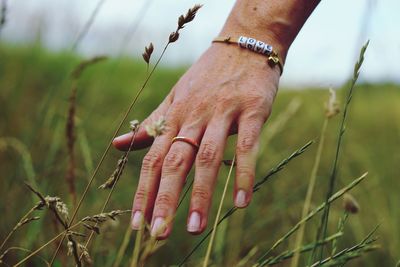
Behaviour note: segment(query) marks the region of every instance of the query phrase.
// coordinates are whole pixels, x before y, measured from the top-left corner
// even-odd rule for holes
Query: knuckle
[[[164,167],[171,170],[177,170],[183,164],[185,160],[181,153],[175,152],[169,152],[165,158],[164,161]]]
[[[237,146],[238,152],[246,152],[252,149],[256,143],[257,139],[257,136],[253,131],[249,130],[244,136],[239,139]]]
[[[172,193],[168,192],[160,192],[157,197],[156,202],[155,200],[155,205],[159,210],[168,209],[172,206],[174,205],[175,196]]]
[[[203,186],[194,186],[192,192],[192,199],[203,202],[204,201],[206,202],[210,200],[211,198],[211,191]]]
[[[142,169],[143,171],[147,171],[151,170],[155,168],[160,168],[162,164],[162,160],[163,160],[160,153],[158,153],[150,151],[150,152],[147,153],[143,159],[142,165]]]
[[[227,110],[231,110],[232,109],[236,106],[235,103],[237,103],[235,97],[230,95],[231,96],[226,96],[218,97],[218,104],[216,108],[216,111],[223,114],[227,112]]]
[[[206,166],[214,164],[217,162],[218,150],[217,145],[215,142],[211,141],[208,141],[203,144],[200,147],[197,157],[198,163],[201,165],[206,165]]]
[[[181,100],[177,100],[175,101],[171,104],[170,109],[169,108],[171,114],[178,114],[182,112],[185,108],[187,106],[187,102]]]
[[[135,197],[135,204],[140,207],[141,207],[144,202],[148,199],[148,195],[146,191],[142,189],[139,188],[136,192]]]
[[[248,164],[242,164],[241,166],[236,169],[236,174],[238,178],[245,177],[246,180],[251,180],[253,179],[255,175],[255,171],[253,167]]]

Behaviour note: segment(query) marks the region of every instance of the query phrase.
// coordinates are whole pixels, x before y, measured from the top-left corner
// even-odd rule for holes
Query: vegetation
[[[380,248],[351,262],[350,266],[394,266],[399,259],[400,235],[400,212],[396,205],[400,200],[396,183],[399,173],[395,165],[400,161],[397,145],[400,135],[400,93],[398,86],[389,84],[362,84],[356,85],[346,124],[333,193],[344,187],[345,192],[355,185],[351,192],[360,207],[356,214],[350,214],[339,200],[330,202],[327,235],[317,240],[316,235],[320,223],[319,214],[309,217],[306,224],[300,223],[311,170],[315,164],[316,144],[310,147],[273,176],[269,176],[280,162],[312,139],[319,142],[325,118],[324,104],[329,96],[327,88],[313,88],[300,90],[280,89],[274,107],[273,113],[262,134],[262,146],[257,168],[257,178],[268,177],[265,184],[254,189],[258,192],[249,208],[229,213],[229,219],[224,214],[233,204],[231,186],[227,187],[227,196],[222,207],[222,220],[216,233],[209,263],[219,266],[247,265],[257,262],[264,264],[291,264],[289,259],[299,250],[301,266],[318,262],[309,262],[309,255],[315,247],[326,246],[322,262],[326,266],[358,256],[380,244]],[[62,210],[64,202],[71,212],[76,205],[76,195],[71,193],[71,153],[71,133],[66,126],[71,114],[71,98],[74,94],[74,136],[75,140],[73,165],[74,189],[79,199],[126,108],[146,78],[148,66],[143,62],[126,58],[105,60],[89,67],[76,78],[70,79],[71,72],[83,59],[72,53],[51,53],[38,46],[18,47],[2,44],[0,48],[0,144],[1,202],[0,211],[3,215],[0,231],[1,242],[17,224],[18,227],[3,248],[19,247],[8,251],[1,260],[9,264],[14,264],[29,254],[25,249],[34,250],[64,231],[65,223],[56,222],[57,206]],[[129,216],[124,215],[125,210],[129,210],[138,179],[141,160],[145,151],[131,152],[123,173],[120,177],[106,211],[102,210],[109,191],[96,189],[112,175],[118,160],[125,155],[112,149],[106,158],[77,216],[78,222],[93,231],[101,223],[100,235],[96,235],[87,250],[96,266],[111,266],[118,260],[122,266],[127,266],[134,250],[135,234],[129,231]],[[154,244],[158,249],[153,256],[146,258],[148,266],[179,264],[203,236],[191,237],[185,230],[188,202],[186,198],[179,207],[173,234],[168,241]],[[337,143],[337,131],[340,126],[341,116],[331,117],[324,136],[325,140],[321,155],[309,211],[323,210],[326,205],[326,195]],[[157,106],[185,70],[159,66],[128,118],[141,121]],[[55,266],[74,263],[73,259],[86,252],[86,247],[75,240],[79,240],[79,233],[68,235],[55,261]],[[52,258],[58,244],[53,242],[29,261],[30,265],[41,266]],[[230,167],[223,165],[212,214],[217,215],[218,204]],[[297,247],[290,231],[299,224],[305,226],[302,247]],[[189,266],[201,263],[208,245],[202,244],[188,261]],[[235,138],[231,136],[226,153],[226,159],[232,159]],[[337,91],[341,104],[346,101],[348,85]],[[27,181],[43,199],[39,198],[23,185]],[[76,248],[79,253],[67,257],[68,245]],[[38,207],[50,209],[51,213],[39,213]],[[30,209],[34,216],[24,216]],[[368,177],[360,176],[368,170]],[[117,219],[112,215],[119,211]],[[320,260],[318,251],[316,261]]]

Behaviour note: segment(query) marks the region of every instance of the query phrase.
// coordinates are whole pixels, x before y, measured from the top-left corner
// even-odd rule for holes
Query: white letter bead
[[[262,53],[266,55],[270,55],[272,53],[273,49],[271,45],[265,44],[264,48],[263,49]]]
[[[257,41],[255,47],[254,46],[254,51],[258,53],[262,53],[265,46],[265,43],[261,41]]]
[[[257,40],[253,38],[249,38],[247,39],[246,48],[252,50],[253,50],[257,41]]]
[[[243,36],[240,36],[238,40],[238,45],[243,48],[246,48],[246,43],[248,38]]]

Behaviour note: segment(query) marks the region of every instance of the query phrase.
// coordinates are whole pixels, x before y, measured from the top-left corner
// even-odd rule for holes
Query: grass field
[[[20,218],[38,199],[26,189],[23,182],[27,181],[45,195],[55,195],[62,198],[72,210],[72,202],[65,179],[67,168],[67,158],[65,129],[71,89],[70,72],[82,60],[78,56],[67,53],[52,54],[37,47],[13,47],[2,44],[0,48],[0,171],[1,178],[0,195],[0,241],[4,238]],[[345,132],[336,190],[348,184],[368,170],[368,177],[351,191],[361,208],[358,213],[350,216],[338,244],[339,248],[349,247],[359,242],[378,224],[379,249],[349,263],[348,266],[395,266],[400,259],[400,202],[399,185],[400,171],[398,167],[400,160],[400,91],[398,85],[388,84],[357,84]],[[249,208],[236,213],[222,224],[218,231],[211,261],[217,266],[231,266],[245,257],[253,247],[257,246],[256,259],[299,220],[317,147],[313,145],[308,151],[293,161],[281,172],[275,176],[258,192]],[[125,58],[121,60],[112,59],[92,66],[85,71],[78,83],[76,119],[76,133],[77,191],[80,195],[124,112],[146,75],[146,65],[140,61]],[[262,134],[262,146],[257,168],[257,177],[262,177],[281,160],[311,139],[318,140],[324,119],[324,104],[328,97],[328,88],[316,88],[293,90],[282,88],[278,94],[272,114]],[[178,212],[172,236],[148,261],[148,267],[177,264],[199,239],[188,234],[185,229],[188,201],[184,201]],[[112,266],[129,224],[129,214],[102,226],[102,234],[96,237],[89,251],[97,266]],[[161,66],[142,95],[136,108],[128,118],[142,120],[158,105],[185,69],[171,69]],[[18,246],[34,250],[62,230],[54,221],[53,216],[38,213],[42,218],[25,226],[15,233],[5,247]],[[108,210],[130,208],[138,179],[141,159],[146,151],[131,152],[128,165],[112,197]],[[340,115],[330,120],[313,198],[312,209],[323,202],[334,155]],[[111,174],[121,153],[113,149],[106,159],[79,213],[79,218],[99,213],[107,192],[96,189]],[[338,200],[332,206],[328,233],[335,234],[339,217],[343,214],[342,201]],[[314,241],[320,215],[306,224],[305,243]],[[213,203],[216,209],[228,169],[223,165]],[[60,266],[66,263],[73,267],[73,259],[67,256],[64,244],[54,266]],[[12,251],[3,260],[11,264],[26,256],[26,252]],[[134,232],[123,258],[121,266],[127,266],[133,250]],[[206,243],[191,258],[191,267],[205,255]],[[38,254],[49,260],[56,247],[55,242]],[[294,247],[293,236],[278,248],[275,254]],[[232,158],[235,137],[230,137],[225,158]],[[42,266],[39,258],[33,258],[28,266]],[[231,192],[224,205],[225,209],[232,207]],[[337,92],[342,104],[347,87]],[[309,258],[306,254],[300,259],[304,266]],[[278,266],[290,266],[288,261]]]

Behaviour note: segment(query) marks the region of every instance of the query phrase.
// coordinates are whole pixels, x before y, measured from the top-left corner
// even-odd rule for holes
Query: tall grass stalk
[[[343,266],[349,261],[355,258],[360,257],[362,253],[379,248],[379,245],[372,245],[378,238],[372,238],[372,236],[376,231],[380,225],[377,225],[362,241],[352,247],[346,248],[335,254],[327,258],[314,263],[310,267],[322,266],[320,265],[327,266]]]
[[[357,178],[347,186],[338,191],[329,198],[328,201],[323,203],[315,209],[309,213],[306,217],[302,219],[293,227],[282,237],[275,242],[272,247],[265,252],[258,260],[258,266],[262,266],[264,264],[268,261],[267,257],[270,256],[271,252],[273,251],[281,244],[285,241],[300,228],[301,225],[307,222],[317,214],[321,211],[325,209],[326,205],[327,205],[333,202],[350,190],[356,186],[366,177],[368,173],[364,173],[364,174]]]
[[[25,144],[20,141],[19,139],[12,137],[0,137],[0,151],[10,148],[14,150],[14,151],[18,153],[22,160],[23,166],[23,168],[26,174],[26,178],[28,182],[36,188],[39,188],[36,179],[36,173],[33,166],[31,154]],[[36,200],[34,196],[32,196],[33,201],[35,202]]]
[[[107,155],[112,145],[112,142],[117,136],[122,127],[131,111],[137,102],[139,97],[147,85],[150,79],[162,58],[169,45],[169,41],[158,59],[155,65],[147,76],[144,82],[134,97],[132,101],[125,112],[120,122],[114,132],[94,171],[89,180],[80,199],[79,200],[77,205],[73,212],[70,223],[73,223],[82,204],[87,195],[89,190]],[[52,259],[49,264],[53,264],[62,243],[65,238],[65,234],[53,255]]]
[[[0,33],[6,22],[7,5],[7,1],[5,0],[1,0],[0,13]]]
[[[330,88],[330,96],[326,104],[326,112],[319,139],[319,142],[314,162],[310,176],[309,182],[305,199],[302,211],[301,218],[305,218],[309,211],[314,190],[317,174],[319,167],[324,145],[326,132],[328,126],[329,120],[339,112],[336,101],[336,93]],[[301,225],[296,237],[295,244],[294,248],[300,247],[303,241],[304,234],[305,230],[305,224]],[[300,251],[296,250],[291,263],[291,267],[297,267],[299,262],[300,255]]]
[[[236,155],[234,155],[232,159],[232,161],[227,178],[226,179],[222,195],[219,204],[216,216],[212,230],[211,235],[207,249],[204,261],[203,262],[203,267],[207,267],[211,253],[212,248],[216,232],[219,219],[219,218],[221,214],[223,204],[227,190],[228,186],[232,173],[236,157]]]
[[[120,266],[124,255],[127,247],[128,246],[132,231],[132,228],[130,224],[129,224],[126,231],[125,232],[122,242],[119,248],[113,264],[112,267],[116,267]]]
[[[9,233],[8,233],[6,237],[2,242],[0,246],[0,252],[1,252],[4,246],[10,238],[26,221],[31,214],[36,210],[37,210],[37,205],[36,205],[30,209],[27,213],[22,216],[22,217]]]
[[[92,12],[89,18],[84,25],[82,29],[78,34],[76,39],[71,47],[71,51],[75,51],[78,46],[88,32],[94,21],[102,7],[105,1],[106,0],[99,0]]]
[[[325,245],[329,243],[334,242],[340,237],[343,236],[343,232],[336,232],[338,233],[332,235],[328,237],[324,240],[319,241],[316,243],[307,244],[302,246],[297,247],[293,250],[285,251],[278,255],[269,259],[265,264],[265,265],[269,266],[278,264],[284,261],[293,257],[297,254],[300,254],[311,251],[315,246],[320,246]]]
[[[67,143],[67,147],[68,165],[66,174],[65,178],[69,191],[73,206],[77,205],[76,204],[76,187],[75,182],[76,184],[75,157],[75,142],[76,140],[75,127],[76,100],[77,88],[76,82],[75,81],[72,87],[70,96],[69,101],[68,115],[65,127],[65,132]]]
[[[21,251],[29,253],[33,253],[32,252],[31,250],[19,247],[9,247],[4,253],[0,255],[0,265],[5,264],[2,260],[10,251],[16,251],[14,250]],[[37,255],[37,258],[41,260],[46,266],[50,266],[49,262],[45,259],[39,255]]]
[[[323,214],[321,218],[321,221],[316,240],[326,239],[327,234],[327,230],[330,208],[329,200],[332,195],[334,191],[336,180],[337,174],[337,170],[338,162],[341,150],[341,147],[345,130],[345,126],[349,108],[353,95],[354,88],[359,76],[360,69],[363,63],[365,53],[369,44],[369,40],[361,49],[360,53],[359,58],[354,67],[353,75],[345,104],[344,104],[342,120],[341,120],[336,148],[335,156],[330,177],[328,189],[325,200],[326,205],[324,208]],[[320,247],[315,249],[310,257],[314,262],[316,250],[319,249],[319,258],[321,262],[323,255],[324,247]]]
[[[257,165],[261,170],[267,162],[260,156],[264,155],[266,149],[268,148],[271,141],[279,132],[283,130],[285,126],[293,117],[297,112],[302,105],[302,101],[298,98],[293,98],[275,120],[269,121],[268,127],[261,133],[260,138],[260,148],[258,154]],[[225,259],[227,259],[226,265],[232,265],[238,262],[242,250],[240,242],[244,232],[246,232],[246,227],[243,227],[244,222],[248,209],[241,209],[243,210],[235,215],[235,220],[229,220],[229,229],[234,229],[231,233],[224,238],[226,244],[225,253]]]
[[[321,158],[325,139],[325,135],[328,124],[328,117],[324,121],[322,128],[316,155],[315,158],[314,164],[312,168],[306,195],[302,211],[301,218],[305,218],[309,211],[316,180],[318,170],[320,163]],[[296,248],[301,246],[303,240],[305,229],[305,224],[302,224],[297,234],[295,243],[294,247]],[[300,255],[300,251],[298,249],[294,255],[291,263],[291,267],[297,267],[299,262]]]
[[[267,175],[259,180],[253,187],[253,192],[257,192],[265,182],[267,182],[272,176],[280,171],[292,160],[304,153],[309,146],[314,142],[310,141],[303,146],[295,151],[290,155],[284,159],[267,173]],[[177,266],[182,266],[193,254],[203,243],[210,235],[214,228],[214,227],[208,231],[203,237],[192,249],[180,262]],[[216,226],[217,227],[226,219],[236,212],[239,209],[235,207],[231,207],[219,220]]]
[[[129,154],[133,147],[134,141],[139,127],[137,126],[133,131],[133,136],[132,136],[129,148],[124,154],[123,159],[123,164],[125,165],[127,163]],[[100,212],[100,213],[104,213],[110,200],[119,179],[120,178],[117,178],[113,183],[111,188],[104,203]],[[92,230],[85,244],[85,246],[87,249],[93,237],[95,232]],[[116,175],[116,177],[120,177],[124,168],[124,166],[119,167],[118,172]],[[80,256],[80,260],[81,260],[83,256],[83,252]],[[98,224],[96,222],[95,226],[97,227]]]
[[[51,239],[45,243],[43,244],[37,249],[33,251],[27,256],[21,260],[17,263],[13,265],[13,267],[17,267],[22,265],[23,264],[32,257],[34,256],[49,245],[54,242],[60,237],[66,234],[73,229],[82,224],[81,220],[73,225],[71,225],[68,229],[68,230],[66,229],[59,233]]]
[[[86,186],[82,195],[76,207],[73,212],[70,222],[71,225],[73,223],[82,204],[102,164],[112,145],[112,142],[118,134],[126,120],[131,111],[135,106],[137,102],[139,97],[143,91],[146,87],[150,79],[157,68],[163,57],[169,45],[175,42],[179,39],[179,31],[184,28],[185,24],[191,22],[195,17],[197,12],[201,7],[201,5],[195,5],[193,8],[189,9],[186,15],[179,17],[178,21],[178,25],[175,31],[170,34],[168,41],[164,47],[161,54],[152,68],[150,72],[145,79],[145,80],[128,107],[113,134],[94,171],[89,181]],[[52,265],[64,240],[66,235],[64,235],[55,252],[54,253],[50,263]]]

